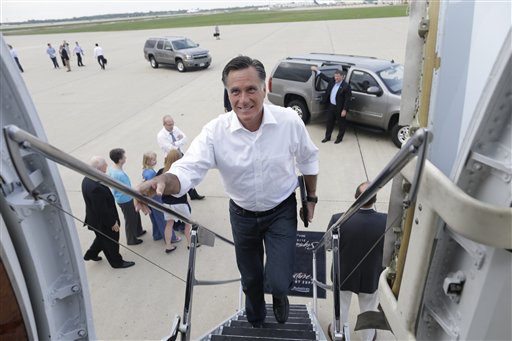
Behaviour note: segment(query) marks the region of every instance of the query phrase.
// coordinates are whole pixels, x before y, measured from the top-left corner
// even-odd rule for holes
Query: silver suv
[[[325,75],[333,77],[335,70],[341,68],[347,72],[346,80],[350,84],[352,93],[347,120],[355,124],[390,132],[393,143],[399,148],[408,137],[409,126],[398,126],[403,74],[403,66],[392,61],[368,57],[333,54],[310,53],[286,58],[278,63],[273,70],[268,82],[268,100],[273,104],[293,108],[307,125],[312,117],[327,111],[327,105],[321,103],[327,87],[327,83],[319,77],[314,77],[315,73],[311,71],[311,66],[315,66]]]
[[[144,56],[146,60],[148,60],[153,68],[158,68],[160,64],[164,64],[174,66],[181,72],[185,72],[187,69],[194,68],[206,68],[210,66],[211,62],[211,57],[208,50],[199,47],[199,44],[197,44],[188,38],[179,36],[167,36],[169,37],[151,38],[147,39],[144,46]]]

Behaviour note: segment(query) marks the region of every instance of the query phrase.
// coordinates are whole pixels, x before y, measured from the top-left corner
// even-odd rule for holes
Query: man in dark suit
[[[99,254],[102,250],[108,261],[113,268],[126,268],[134,265],[135,263],[131,261],[124,261],[119,252],[119,218],[112,193],[109,188],[89,178],[85,177],[82,182],[82,192],[86,207],[86,213],[85,222],[89,227],[89,229],[94,229],[96,237],[84,256],[84,260],[100,261],[102,258]],[[107,166],[107,162],[103,158],[95,156],[90,160],[90,166],[106,174]]]
[[[336,122],[338,123],[338,134],[334,144],[340,143],[343,139],[346,127],[346,117],[349,107],[349,102],[351,98],[351,89],[349,84],[345,80],[346,73],[341,68],[335,71],[334,77],[329,77],[319,71],[316,66],[312,66],[311,70],[317,73],[319,77],[328,82],[328,86],[326,90],[325,96],[322,102],[324,104],[328,104],[327,119],[325,137],[322,141],[322,143],[329,142]]]
[[[376,201],[375,195],[353,215],[340,229],[340,276],[341,290],[340,294],[341,306],[341,320],[342,324],[348,323],[348,315],[352,293],[358,294],[360,313],[368,311],[376,311],[379,303],[377,293],[379,277],[383,269],[382,265],[384,241],[384,236],[386,226],[387,214],[376,212],[372,207]],[[376,334],[376,329],[362,330],[362,340],[375,340]],[[369,182],[364,182],[357,187],[355,198],[359,197],[368,187]],[[342,216],[341,212],[332,216],[328,226],[332,225]],[[358,267],[358,263],[365,257],[363,261]],[[332,333],[330,325],[328,333]]]

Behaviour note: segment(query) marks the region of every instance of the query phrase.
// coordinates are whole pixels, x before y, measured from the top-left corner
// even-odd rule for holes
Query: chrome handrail
[[[327,284],[318,281],[316,275],[316,254],[323,246],[327,249],[332,249],[333,265],[332,286],[334,310],[333,319],[333,336],[334,340],[341,340],[343,335],[341,332],[340,313],[340,292],[341,288],[340,277],[339,250],[339,231],[343,224],[347,221],[367,202],[383,187],[392,179],[416,156],[418,156],[414,178],[411,189],[403,204],[404,208],[409,207],[416,197],[421,176],[426,158],[426,152],[428,144],[432,140],[432,135],[426,128],[421,128],[410,138],[402,148],[391,160],[378,175],[368,186],[366,190],[357,198],[347,211],[342,214],[340,218],[329,227],[313,250],[313,268],[314,272],[313,277],[313,305],[314,313],[317,314],[317,292],[316,287],[326,288]]]
[[[175,216],[184,222],[192,225],[191,236],[191,243],[189,251],[189,260],[186,284],[186,289],[183,318],[176,316],[174,321],[173,330],[169,339],[174,340],[179,331],[182,335],[182,340],[190,340],[192,296],[194,285],[213,285],[240,281],[240,278],[215,281],[203,281],[195,279],[195,264],[197,241],[200,234],[202,245],[214,246],[215,237],[229,244],[234,245],[232,241],[212,231],[195,221],[188,218],[157,201],[140,193],[83,162],[75,158],[14,125],[8,125],[3,128],[6,145],[12,162],[22,184],[35,200],[39,199],[40,194],[26,170],[21,151],[30,149],[40,153],[46,158],[110,187],[114,188],[158,210]]]

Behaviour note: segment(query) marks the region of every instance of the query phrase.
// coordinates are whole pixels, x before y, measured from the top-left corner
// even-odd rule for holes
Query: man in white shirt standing
[[[186,135],[176,126],[175,126],[173,118],[169,115],[165,115],[162,120],[163,124],[163,128],[158,132],[157,137],[157,141],[164,154],[163,157],[164,161],[170,150],[178,150],[183,156],[183,148],[186,143]],[[204,199],[204,196],[198,194],[195,188],[191,188],[188,193],[192,201],[193,200],[200,200]]]
[[[222,74],[222,80],[227,91],[233,110],[219,116],[206,124],[192,143],[183,158],[175,162],[167,173],[141,184],[138,188],[143,195],[163,192],[180,196],[203,179],[209,169],[215,168],[219,170],[226,192],[230,198],[229,210],[235,247],[236,260],[241,276],[243,290],[246,295],[246,310],[248,321],[256,328],[262,328],[266,315],[264,292],[270,292],[273,297],[273,311],[278,323],[284,323],[288,320],[289,305],[287,294],[292,287],[297,225],[297,202],[294,194],[298,184],[296,168],[304,175],[308,202],[308,221],[312,220],[317,199],[316,192],[317,175],[319,170],[318,149],[312,142],[303,122],[292,109],[264,104],[266,89],[265,81],[266,75],[264,67],[261,62],[246,56],[239,56],[232,59],[225,67]],[[137,201],[137,207],[148,213],[148,208]]]
[[[104,57],[104,53],[102,48],[96,42],[94,50],[94,54],[95,58],[97,58],[99,64],[102,70],[105,70],[106,60]]]

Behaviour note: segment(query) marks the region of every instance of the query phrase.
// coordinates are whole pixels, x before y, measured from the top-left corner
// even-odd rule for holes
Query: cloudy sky
[[[136,0],[0,0],[0,22],[5,23],[23,21],[34,19],[59,19],[101,14],[157,11],[168,10],[191,9],[205,9],[235,7],[240,6],[259,5],[266,6],[271,4],[288,3],[294,2],[290,0],[206,0],[199,1],[177,0],[150,0],[146,1]],[[297,0],[296,2],[304,2],[309,0]]]

